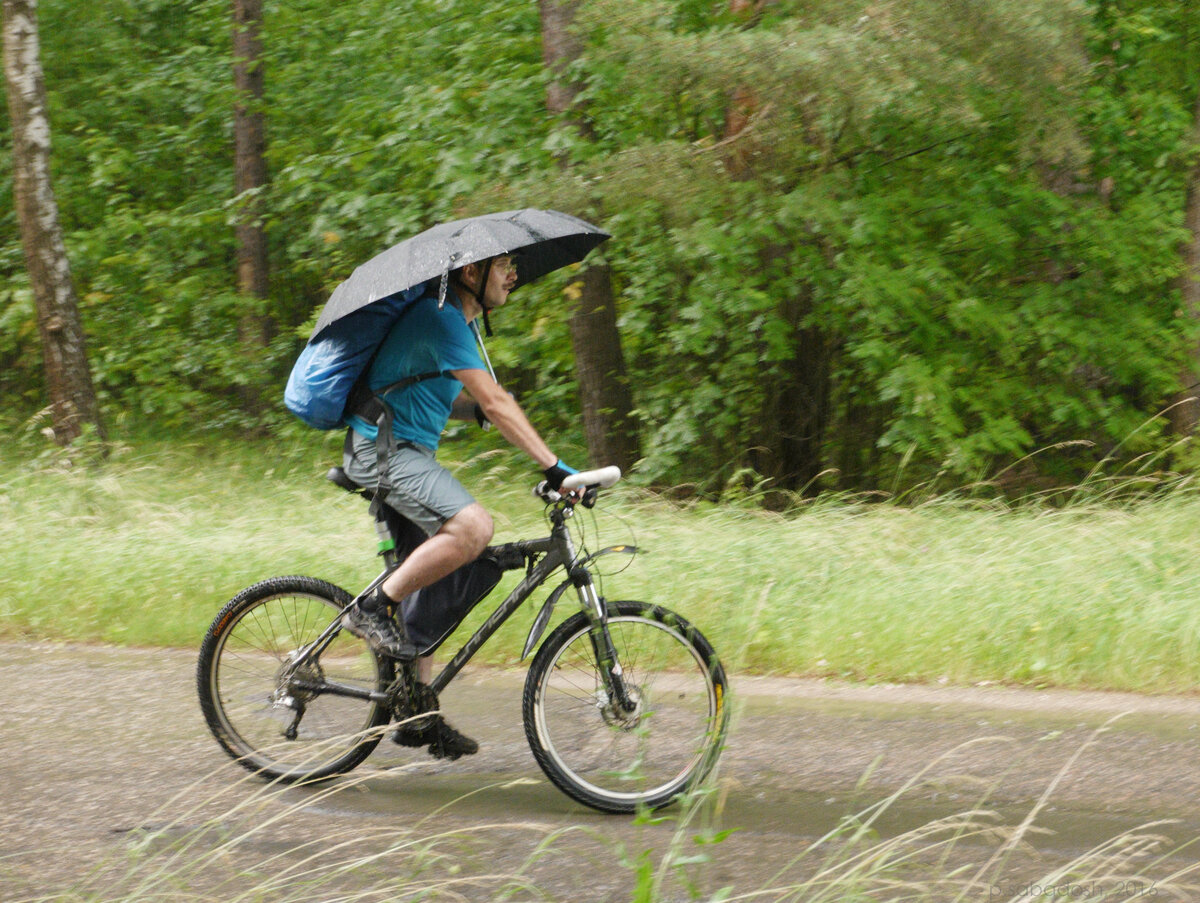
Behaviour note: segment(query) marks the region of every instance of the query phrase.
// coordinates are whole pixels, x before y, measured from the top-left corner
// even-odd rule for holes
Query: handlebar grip
[[[569,475],[562,481],[561,488],[567,490],[588,489],[604,489],[615,485],[621,477],[621,469],[615,465]]]
[[[609,488],[619,481],[622,472],[615,466],[607,467],[568,475],[563,481],[559,490],[550,489],[548,481],[541,481],[533,489],[534,496],[551,503],[559,501],[566,493],[582,490],[582,503],[589,508],[594,507],[599,489]]]

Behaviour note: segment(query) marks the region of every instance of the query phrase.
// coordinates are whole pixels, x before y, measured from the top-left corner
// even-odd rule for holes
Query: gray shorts
[[[446,521],[476,501],[454,476],[437,462],[433,451],[415,444],[401,444],[388,461],[388,474],[392,487],[385,499],[387,504],[412,521],[429,536],[434,535]],[[376,442],[351,430],[352,441],[344,456],[343,467],[348,476],[358,484],[370,489],[377,484],[376,457]]]

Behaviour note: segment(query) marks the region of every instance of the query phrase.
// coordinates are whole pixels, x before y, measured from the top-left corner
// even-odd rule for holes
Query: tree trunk
[[[760,420],[760,450],[752,455],[752,464],[758,472],[771,479],[774,485],[785,490],[815,492],[817,480],[821,473],[825,438],[830,416],[831,381],[831,349],[828,336],[819,327],[803,325],[809,307],[808,298],[789,299],[780,305],[779,315],[790,326],[794,356],[780,363],[765,397]]]
[[[539,0],[542,31],[544,63],[554,77],[547,87],[547,109],[554,116],[564,116],[571,107],[581,87],[564,80],[570,64],[579,57],[582,49],[578,40],[571,30],[578,6],[578,0]],[[583,127],[576,121],[576,127],[583,131]]]
[[[738,85],[731,91],[726,107],[722,143],[724,147],[723,159],[727,171],[733,179],[740,181],[751,177],[751,166],[755,152],[754,143],[747,131],[752,125],[762,106],[758,93],[747,85]],[[750,27],[756,22],[766,6],[766,0],[729,0],[728,9],[742,27]]]
[[[632,420],[632,395],[628,384],[616,320],[610,273],[607,265],[593,265],[584,271],[581,298],[570,318],[569,324],[575,353],[581,405],[590,461],[594,466],[617,465],[626,471],[637,462],[636,424]]]
[[[824,444],[830,416],[831,392],[831,351],[829,338],[819,327],[803,325],[812,301],[802,287],[799,295],[782,300],[776,313],[789,327],[793,357],[779,363],[761,409],[758,449],[751,453],[751,462],[757,472],[771,479],[774,485],[785,490],[815,492],[822,467]],[[754,138],[748,131],[763,105],[757,92],[751,86],[739,85],[732,91],[726,111],[723,141],[727,149],[724,157],[726,170],[735,181],[753,178]],[[728,10],[747,27],[753,25],[768,5],[767,0],[729,0]],[[766,258],[781,258],[789,252],[784,246],[768,249]]]
[[[1185,223],[1190,234],[1182,249],[1184,269],[1180,281],[1182,307],[1186,316],[1193,324],[1200,320],[1200,160],[1196,161],[1191,174],[1186,198]],[[1179,435],[1192,435],[1200,422],[1200,342],[1189,348],[1188,363],[1180,372],[1180,390],[1170,411],[1170,420],[1173,430]],[[1200,142],[1200,97],[1198,97],[1194,111],[1193,142]]]
[[[43,77],[39,57],[36,0],[3,0],[3,37],[6,90],[11,123],[15,202],[26,262],[35,299],[55,441],[64,446],[79,436],[85,423],[93,424],[102,438],[104,434],[85,349],[85,340],[49,173],[50,133]]]
[[[235,195],[239,198],[235,226],[238,291],[247,297],[265,301],[269,293],[268,253],[266,235],[262,222],[262,203],[256,195],[245,193],[259,191],[267,185],[265,122],[263,103],[265,84],[260,33],[262,18],[262,0],[233,0],[233,50],[236,97],[234,115],[235,169]],[[242,352],[248,363],[260,359],[274,332],[271,318],[260,309],[243,315],[239,325],[239,335]],[[243,404],[253,412],[261,408],[261,400],[251,387],[244,387],[242,394]]]
[[[626,374],[609,269],[606,265],[584,266],[581,298],[570,319],[570,328],[575,356],[580,399],[590,462],[597,466],[615,464],[627,472],[639,458],[631,392]],[[566,81],[564,77],[571,62],[578,58],[581,48],[571,29],[579,0],[540,0],[544,62],[555,77],[547,87],[547,109],[554,116],[569,116],[581,86]],[[576,112],[576,118],[570,120],[581,136],[591,139],[592,135],[585,118]]]

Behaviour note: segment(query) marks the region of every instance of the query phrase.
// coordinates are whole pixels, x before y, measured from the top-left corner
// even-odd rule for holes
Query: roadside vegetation
[[[662,601],[699,625],[735,672],[817,676],[876,682],[1000,683],[1158,692],[1191,692],[1200,682],[1200,565],[1193,546],[1200,529],[1200,495],[1189,482],[1096,476],[1072,493],[1018,503],[980,500],[964,489],[898,500],[846,496],[799,503],[787,513],[768,513],[740,489],[720,504],[673,501],[637,488],[620,488],[576,521],[590,547],[631,542],[642,550],[635,558],[607,556],[607,597]],[[63,457],[7,458],[0,481],[0,632],[8,637],[194,647],[219,606],[242,587],[269,576],[300,573],[327,578],[355,592],[376,574],[373,530],[364,503],[323,481],[324,470],[340,458],[339,437],[307,434],[291,441],[143,440],[119,448],[105,461],[67,466]],[[447,454],[497,519],[497,542],[542,534],[541,507],[528,495],[535,473],[514,457],[450,442]],[[531,605],[482,651],[483,661],[514,664],[535,609]],[[463,628],[486,615],[485,602]]]

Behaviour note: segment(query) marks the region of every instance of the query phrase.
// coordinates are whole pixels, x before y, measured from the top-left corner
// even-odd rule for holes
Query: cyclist
[[[493,519],[453,475],[434,460],[440,436],[450,418],[490,421],[504,438],[533,458],[555,490],[572,470],[553,453],[516,402],[492,377],[477,348],[472,324],[478,317],[505,304],[517,280],[516,260],[506,255],[467,265],[451,274],[443,308],[432,293],[418,300],[386,337],[367,376],[370,389],[376,390],[413,375],[430,371],[449,372],[390,393],[385,401],[391,410],[396,447],[385,464],[391,488],[385,502],[417,525],[428,536],[370,596],[348,610],[342,622],[348,630],[394,658],[411,661],[418,652],[407,636],[401,619],[393,618],[400,601],[480,556],[493,537]],[[413,747],[427,746],[434,757],[454,759],[477,752],[478,745],[438,716],[423,728],[402,727],[393,734],[394,742]],[[344,471],[364,487],[377,481],[377,428],[359,416],[347,418],[352,430],[345,452]],[[431,657],[418,660],[418,679],[427,685],[432,675]]]

